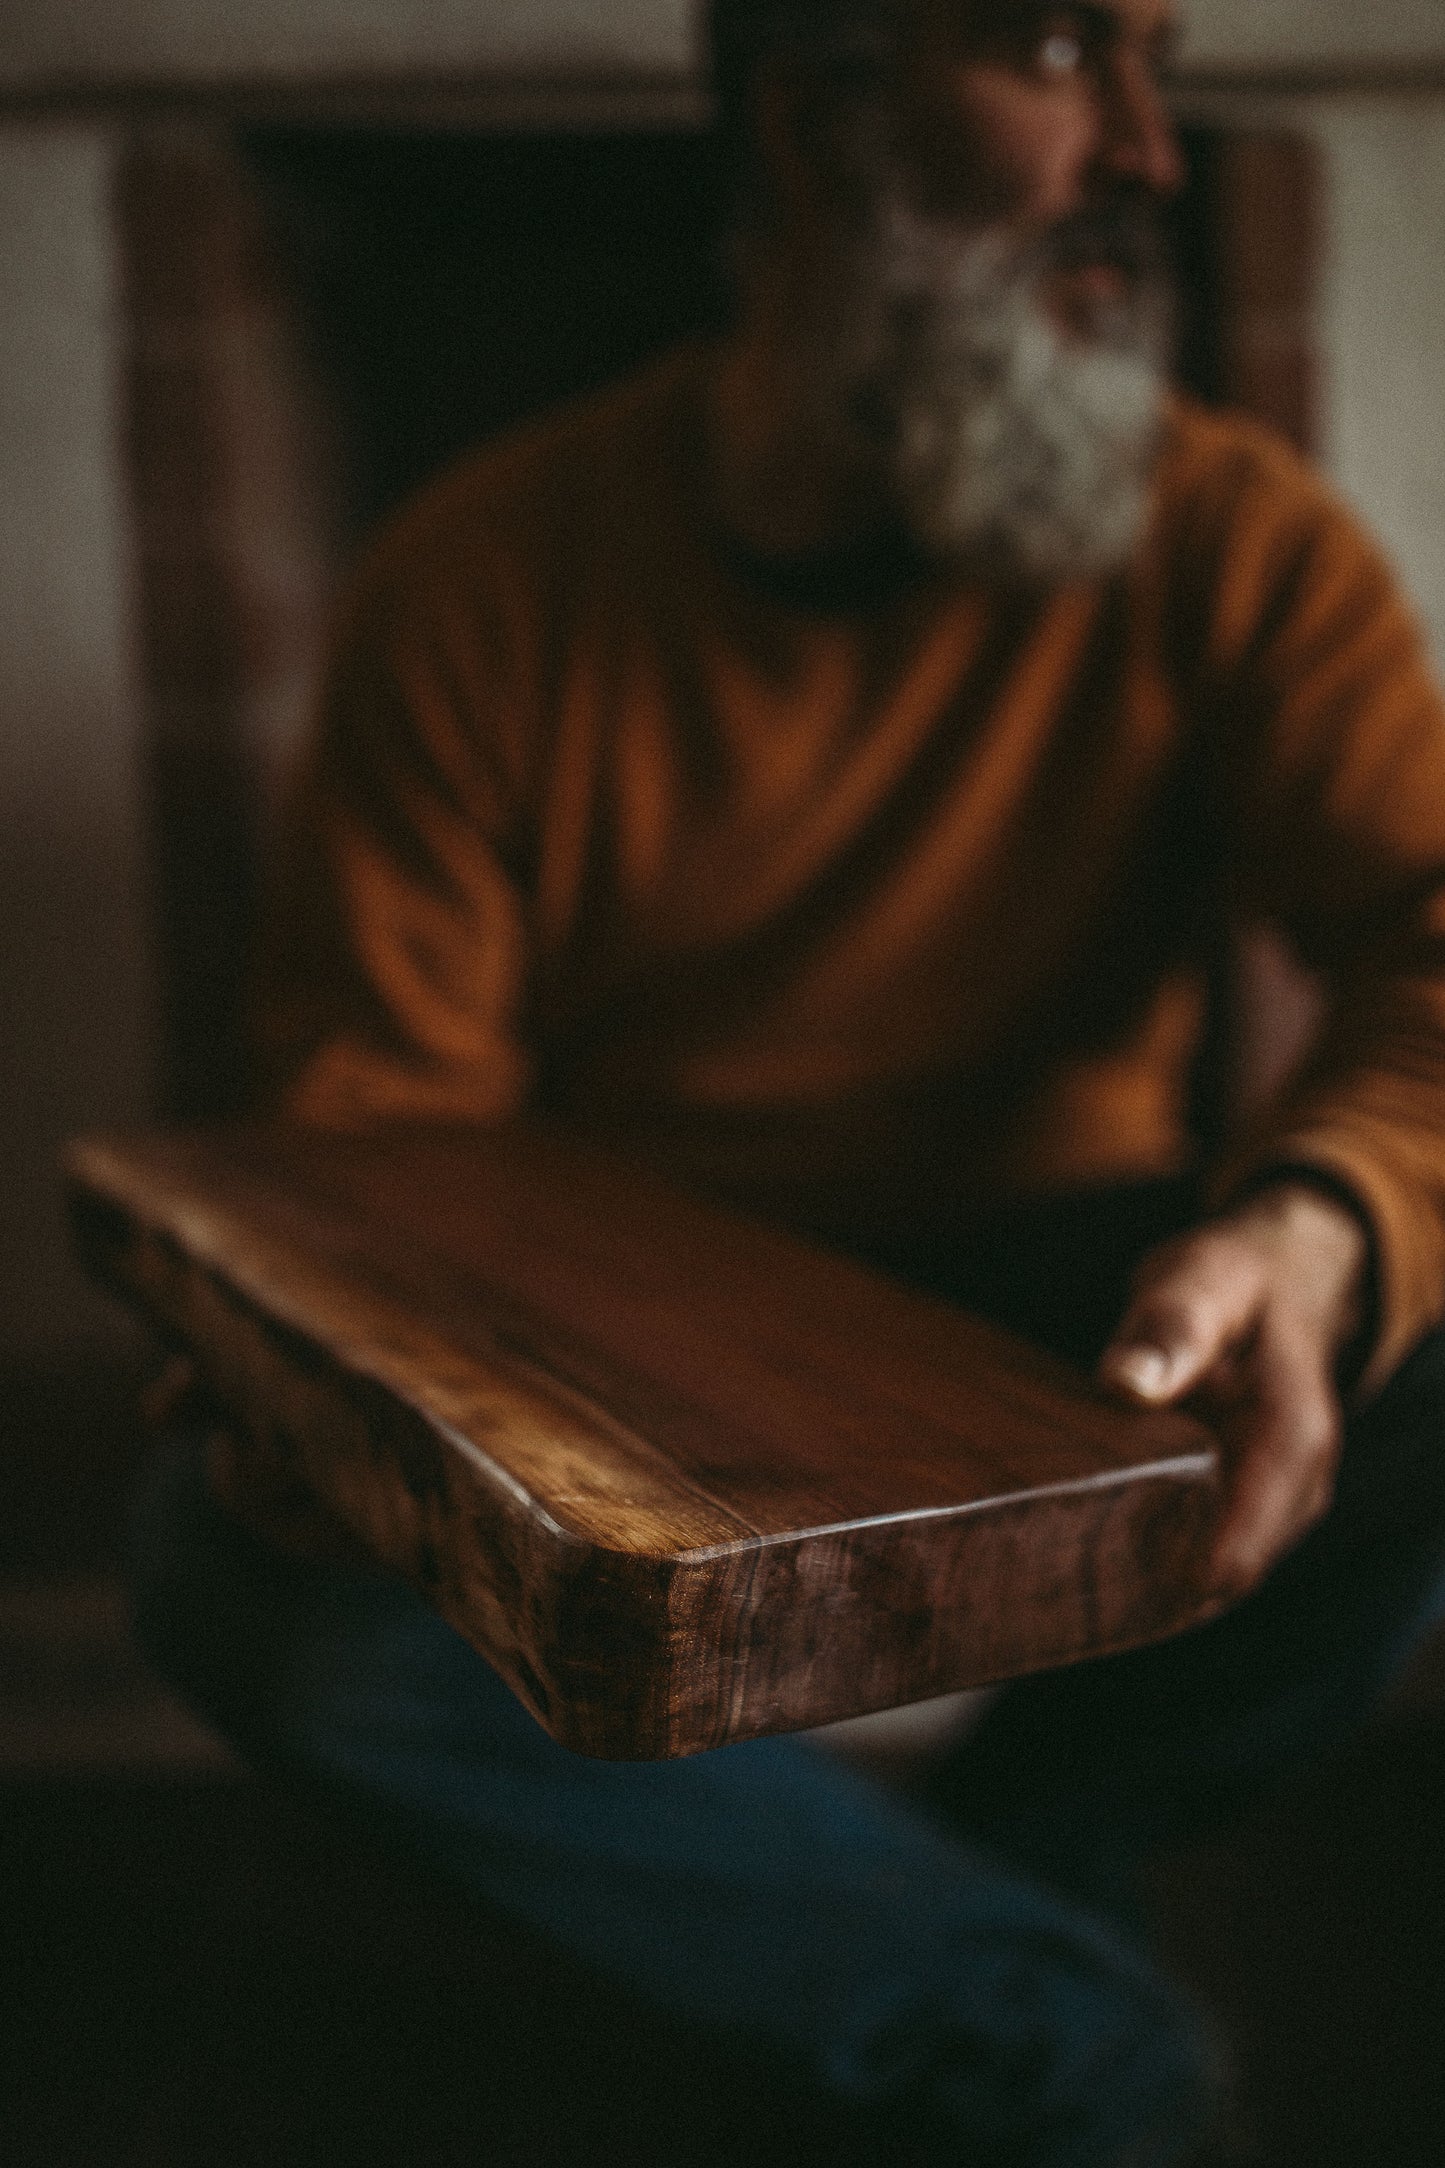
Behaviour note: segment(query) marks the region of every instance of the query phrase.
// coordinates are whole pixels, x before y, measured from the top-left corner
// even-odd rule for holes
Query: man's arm
[[[1188,1399],[1209,1416],[1224,1445],[1229,1493],[1212,1564],[1221,1601],[1244,1595],[1329,1507],[1341,1438],[1340,1370],[1373,1391],[1445,1309],[1445,711],[1415,621],[1379,551],[1327,489],[1285,450],[1260,439],[1233,471],[1179,573],[1203,626],[1202,724],[1217,755],[1229,865],[1240,910],[1278,923],[1331,990],[1330,1023],[1303,1073],[1211,1176],[1217,1217],[1145,1261],[1131,1306],[1103,1360],[1102,1375],[1122,1393],[1157,1405]]]
[[[523,818],[499,638],[490,641],[484,589],[474,594],[474,623],[435,597],[434,583],[392,567],[387,556],[365,568],[339,618],[312,745],[289,806],[276,858],[253,1002],[253,1034],[262,1103],[288,1118],[325,1127],[364,1128],[377,1121],[491,1122],[516,1113],[530,1086],[530,1060],[518,1030],[527,968],[527,905],[507,867]]]

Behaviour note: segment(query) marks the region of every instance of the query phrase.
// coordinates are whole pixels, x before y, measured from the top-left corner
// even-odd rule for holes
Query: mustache
[[[1030,268],[1045,276],[1105,263],[1120,270],[1133,287],[1164,285],[1173,279],[1173,255],[1159,211],[1149,202],[1126,199],[1084,209],[1066,216],[1048,229],[1035,246]]]

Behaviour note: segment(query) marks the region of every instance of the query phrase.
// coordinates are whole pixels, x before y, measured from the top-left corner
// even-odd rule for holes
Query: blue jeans
[[[881,1790],[802,1740],[756,1741],[672,1765],[582,1761],[554,1745],[481,1661],[406,1586],[375,1573],[285,1559],[235,1523],[209,1491],[197,1442],[176,1441],[154,1466],[138,1519],[138,1625],[155,1663],[253,1764],[333,1800],[491,1906],[521,1919],[660,2009],[785,2059],[835,2098],[884,2106],[932,2134],[938,2161],[1046,2168],[1180,2168],[1209,2137],[1221,2108],[1216,2060],[1195,2014],[1102,1908],[1137,1855],[1228,1809],[1279,1769],[1326,1750],[1354,1725],[1438,1609],[1445,1547],[1445,1338],[1428,1342],[1352,1429],[1336,1511],[1250,1600],[1225,1619],[1169,1644],[1015,1686],[938,1773],[932,1811]]]

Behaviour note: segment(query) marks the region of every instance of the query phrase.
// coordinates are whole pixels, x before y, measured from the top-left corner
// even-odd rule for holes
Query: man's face
[[[1011,231],[1022,246],[1060,234],[1049,297],[1063,319],[1086,329],[1093,307],[1121,299],[1134,266],[1109,238],[1110,214],[1125,203],[1137,214],[1160,206],[1182,183],[1181,155],[1160,93],[1160,78],[1177,42],[1177,19],[1168,0],[923,0],[901,72],[896,151],[914,204],[921,215]]]
[[[839,195],[832,242],[818,250],[818,290],[798,316],[816,395],[818,428],[929,553],[1047,580],[1106,571],[1124,562],[1143,528],[1160,428],[1170,317],[1155,214],[1181,180],[1179,157],[1156,82],[1172,31],[1164,0],[921,0],[890,95],[856,115],[852,188]]]

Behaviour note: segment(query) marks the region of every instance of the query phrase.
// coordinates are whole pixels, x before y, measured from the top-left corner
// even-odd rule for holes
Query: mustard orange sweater
[[[910,1219],[932,1229],[985,1200],[1178,1169],[1190,1159],[1186,1086],[1202,1023],[1204,942],[1219,901],[1278,920],[1336,993],[1334,1026],[1305,1078],[1216,1179],[1221,1189],[1277,1159],[1312,1162],[1348,1184],[1374,1220],[1383,1280],[1379,1376],[1445,1308],[1445,715],[1394,579],[1346,511],[1290,452],[1251,425],[1180,404],[1174,413],[1148,542],[1126,576],[1029,597],[936,576],[838,608],[783,599],[743,575],[710,531],[700,442],[699,355],[689,353],[482,454],[425,493],[371,550],[342,614],[317,737],[287,827],[261,989],[258,1035],[275,1094],[292,1117],[334,1125],[390,1119],[489,1121],[540,1104],[699,1187],[839,1240]]]

